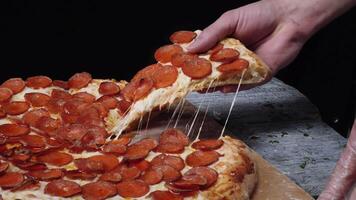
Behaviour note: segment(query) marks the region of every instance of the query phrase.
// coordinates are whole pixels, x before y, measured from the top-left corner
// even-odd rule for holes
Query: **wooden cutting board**
[[[258,184],[253,195],[252,200],[306,200],[312,200],[312,197],[300,187],[293,182],[260,156],[258,153],[254,152],[253,157],[257,165],[258,179]],[[162,111],[158,114],[150,118],[148,125],[148,127],[146,122],[141,123],[141,130],[134,139],[138,139],[149,136],[152,137],[158,137],[160,132],[168,127],[173,127],[177,119],[179,108],[175,113],[175,117],[173,118],[175,107],[171,107],[168,111]],[[223,127],[218,123],[212,118],[206,115],[201,133],[201,138],[218,138]],[[194,119],[194,116],[197,109],[188,102],[185,102],[181,117],[177,124],[177,128],[183,129],[187,133],[190,125]],[[191,132],[190,137],[193,140],[198,132],[199,128],[203,121],[205,110],[201,110],[198,115]],[[240,133],[231,133],[226,130],[225,133],[237,139]]]

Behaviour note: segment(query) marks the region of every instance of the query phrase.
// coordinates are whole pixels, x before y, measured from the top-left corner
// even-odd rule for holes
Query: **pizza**
[[[74,74],[68,81],[54,80],[46,76],[36,76],[25,79],[11,78],[0,85],[0,194],[2,199],[153,199],[249,199],[257,182],[255,164],[250,157],[251,151],[243,142],[227,136],[216,138],[190,140],[187,134],[178,129],[165,129],[157,139],[149,137],[136,141],[130,131],[144,115],[163,108],[182,99],[191,91],[232,84],[248,84],[262,82],[269,74],[268,67],[252,52],[235,39],[224,39],[208,52],[194,55],[187,52],[186,48],[200,32],[178,31],[169,38],[173,44],[162,46],[154,53],[157,63],[143,68],[129,82],[110,79],[93,79],[90,74],[85,72]]]

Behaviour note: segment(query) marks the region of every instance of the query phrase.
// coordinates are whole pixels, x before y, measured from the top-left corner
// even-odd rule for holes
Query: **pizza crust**
[[[219,173],[219,177],[216,183],[211,187],[207,190],[201,193],[201,199],[218,200],[226,199],[227,200],[246,200],[250,199],[253,193],[255,187],[257,183],[257,178],[256,163],[252,160],[251,151],[242,141],[234,139],[228,136],[223,137],[224,144],[221,149],[217,150],[220,153],[224,154],[224,157],[220,158],[219,162],[210,167],[214,169]],[[250,170],[245,171],[246,168],[250,168]]]

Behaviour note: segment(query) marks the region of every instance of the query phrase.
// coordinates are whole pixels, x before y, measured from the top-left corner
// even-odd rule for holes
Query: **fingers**
[[[191,45],[187,48],[189,52],[195,53],[204,52],[211,48],[212,47],[219,41],[226,36],[231,34],[234,30],[235,29],[237,20],[235,11],[232,10],[225,13],[212,24],[205,29],[203,31]]]
[[[329,181],[321,195],[319,196],[318,200],[335,199],[335,200],[344,199],[344,197],[350,189],[356,178],[356,153],[355,149],[356,139],[356,121],[355,121],[346,147],[339,160],[331,176]]]

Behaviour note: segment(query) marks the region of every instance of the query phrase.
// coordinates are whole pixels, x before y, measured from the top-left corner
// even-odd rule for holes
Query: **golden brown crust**
[[[251,198],[252,194],[257,182],[257,177],[256,166],[255,162],[251,158],[251,151],[242,141],[234,139],[228,136],[223,137],[224,143],[222,148],[217,151],[225,156],[221,158],[217,164],[211,167],[218,171],[219,175],[217,182],[211,187],[207,190],[201,193],[202,199],[220,200],[224,199],[229,200],[247,200]]]

